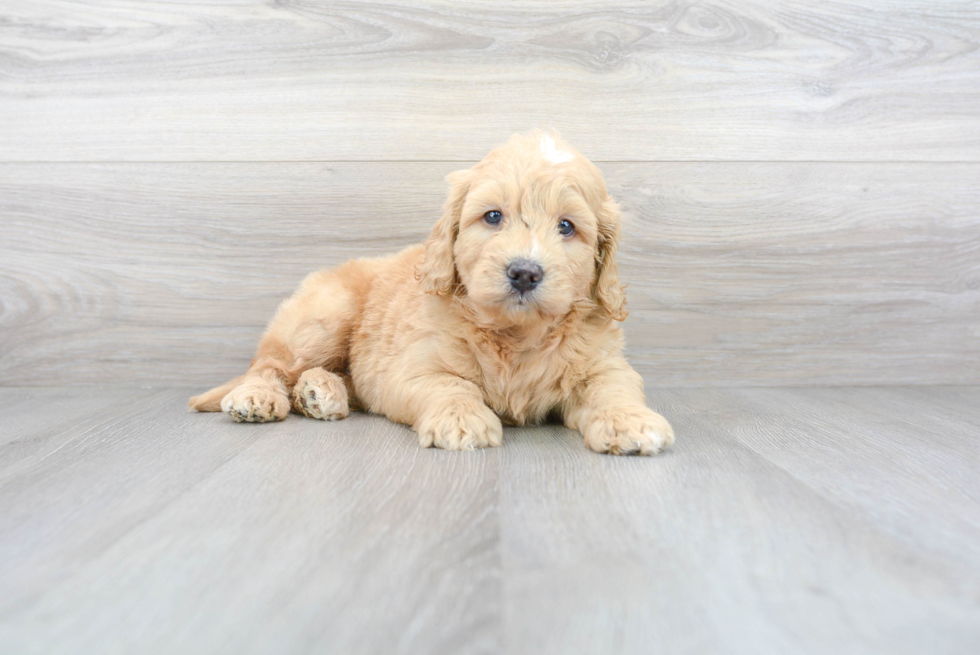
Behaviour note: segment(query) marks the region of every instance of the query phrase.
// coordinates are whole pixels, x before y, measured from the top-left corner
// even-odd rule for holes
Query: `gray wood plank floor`
[[[331,425],[294,416],[275,425],[239,425],[220,415],[186,414],[186,389],[0,388],[0,652],[36,653],[618,653],[663,652],[785,653],[966,653],[980,645],[980,386],[774,389],[650,389],[652,405],[672,419],[679,437],[673,451],[653,459],[600,457],[585,450],[578,435],[557,426],[507,430],[503,448],[471,453],[419,450],[409,429],[361,413]]]

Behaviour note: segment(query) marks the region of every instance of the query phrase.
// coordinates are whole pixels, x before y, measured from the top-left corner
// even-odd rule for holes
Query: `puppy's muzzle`
[[[513,288],[521,293],[526,293],[534,289],[540,282],[544,275],[544,271],[540,265],[534,262],[527,260],[521,259],[512,261],[507,268],[507,275]]]

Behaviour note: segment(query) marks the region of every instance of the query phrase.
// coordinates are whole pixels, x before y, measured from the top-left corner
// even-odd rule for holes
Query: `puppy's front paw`
[[[670,425],[664,417],[645,407],[640,406],[597,411],[583,429],[586,446],[597,452],[624,455],[634,454],[645,455],[653,455],[674,443],[674,434]]]
[[[483,402],[473,401],[462,401],[449,405],[432,408],[424,414],[415,426],[421,447],[436,447],[448,450],[468,450],[479,448],[500,446],[502,442],[502,425],[500,419]]]
[[[262,422],[283,420],[289,412],[289,400],[285,393],[264,381],[247,381],[235,388],[224,397],[221,402],[221,409],[232,417],[236,422]]]
[[[293,389],[293,406],[296,411],[311,418],[333,421],[345,418],[349,412],[349,405],[347,389],[340,376],[321,368],[313,368],[303,372]]]

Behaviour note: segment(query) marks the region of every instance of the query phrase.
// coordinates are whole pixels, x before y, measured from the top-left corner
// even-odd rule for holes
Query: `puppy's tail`
[[[245,376],[240,376],[195,397],[190,398],[187,409],[200,412],[216,412],[221,411],[220,403],[224,396],[241,383]]]

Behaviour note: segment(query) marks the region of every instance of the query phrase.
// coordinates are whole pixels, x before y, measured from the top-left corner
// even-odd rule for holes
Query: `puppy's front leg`
[[[441,448],[449,450],[468,450],[477,448],[501,446],[502,440],[502,427],[500,419],[483,401],[480,389],[473,383],[451,374],[431,374],[414,379],[405,387],[401,401],[405,422],[411,424],[418,435],[420,446]]]
[[[600,453],[653,455],[671,445],[674,440],[674,433],[667,419],[646,407],[642,378],[622,359],[618,359],[607,363],[606,367],[596,372],[576,387],[567,399],[563,407],[566,426],[581,432],[588,448]]]

